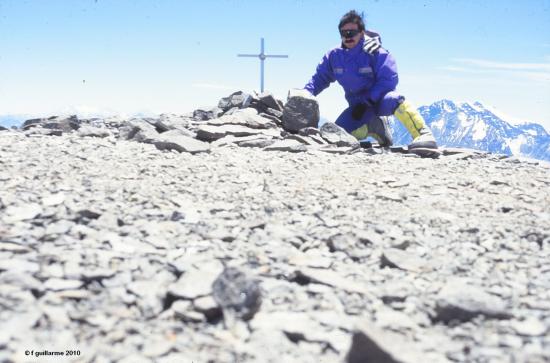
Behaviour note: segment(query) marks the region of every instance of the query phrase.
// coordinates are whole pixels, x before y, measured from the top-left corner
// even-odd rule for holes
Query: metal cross
[[[264,52],[264,38],[261,38],[261,50],[260,54],[239,54],[236,56],[241,57],[258,57],[261,61],[261,91],[263,94],[264,90],[264,62],[266,58],[288,58],[288,55],[266,55]]]

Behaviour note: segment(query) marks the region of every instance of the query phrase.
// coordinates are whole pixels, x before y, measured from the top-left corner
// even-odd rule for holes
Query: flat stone
[[[65,200],[66,196],[65,194],[60,192],[60,193],[51,194],[44,197],[43,197],[42,201],[42,205],[43,205],[47,207],[52,206],[56,206],[62,204]]]
[[[161,114],[152,124],[159,133],[164,133],[164,132],[177,129],[185,135],[190,137],[194,137],[195,135],[192,131],[188,130],[190,123],[191,117],[186,116],[182,115],[172,114]]]
[[[397,268],[408,271],[415,272],[421,272],[427,269],[426,263],[421,258],[416,256],[411,253],[395,248],[385,249],[382,254],[381,259],[381,267],[387,266],[393,268]]]
[[[522,336],[544,336],[549,329],[548,325],[545,324],[540,320],[533,317],[529,317],[525,319],[520,321],[514,321],[510,322],[512,329],[518,334]]]
[[[346,291],[351,292],[366,293],[366,286],[363,286],[342,276],[336,272],[329,270],[321,270],[309,268],[301,268],[295,272],[295,273],[299,279],[305,279],[310,282],[323,284],[329,286]]]
[[[239,125],[254,129],[273,129],[277,127],[277,124],[272,120],[259,115],[256,110],[249,108],[245,109],[237,110],[229,115],[224,115],[219,118],[208,121],[208,125],[216,126],[231,125]]]
[[[210,142],[219,139],[228,135],[239,136],[259,135],[263,135],[272,137],[276,137],[280,136],[280,132],[276,129],[255,129],[240,125],[224,124],[220,126],[204,125],[200,126],[197,130],[197,139]]]
[[[413,343],[405,339],[403,336],[376,328],[373,323],[364,323],[353,333],[351,345],[347,354],[346,359],[346,363],[363,363],[367,362],[386,363],[411,363],[424,362],[425,355],[419,350],[414,347]],[[436,360],[430,360],[430,362],[449,362],[446,358],[442,356]]]
[[[263,150],[268,151],[276,151],[297,152],[302,152],[307,151],[307,146],[296,140],[284,139],[286,140],[279,140],[268,146],[263,148]]]
[[[327,122],[321,126],[320,131],[321,135],[328,143],[333,144],[340,147],[349,147],[358,148],[360,145],[359,141],[353,136],[345,131],[344,129],[332,122]]]
[[[222,265],[217,260],[209,263],[201,264],[200,269],[192,268],[186,269],[176,282],[170,285],[168,291],[175,296],[184,299],[189,299],[191,300],[211,294],[213,289],[212,285],[223,269]]]
[[[469,285],[459,280],[453,280],[447,282],[437,295],[436,302],[436,313],[435,320],[448,323],[454,320],[461,322],[469,321],[477,316],[483,316],[487,318],[500,319],[508,319],[512,315],[506,310],[506,306],[503,300],[493,295],[486,293],[482,288]]]
[[[117,126],[118,130],[118,138],[125,140],[132,140],[140,142],[144,142],[147,134],[156,135],[157,133],[155,127],[145,120],[138,118],[131,118],[133,119],[121,121]],[[136,137],[140,133],[142,134]]]
[[[71,290],[75,290],[80,288],[83,284],[83,282],[79,280],[74,280],[55,278],[50,278],[44,282],[44,288],[48,290],[54,291]]]
[[[285,137],[285,139],[295,140],[298,141],[303,144],[308,145],[318,145],[318,143],[311,138],[307,136],[303,136],[298,134],[290,134]]]
[[[264,139],[257,139],[238,142],[236,143],[241,147],[263,148],[273,145],[278,140],[274,139],[268,139],[262,138]]]
[[[195,139],[184,134],[178,130],[171,130],[158,135],[152,143],[160,150],[174,150],[180,152],[188,152],[194,154],[194,153],[207,152],[211,149],[209,144]]]
[[[35,218],[43,212],[43,210],[41,206],[35,203],[30,203],[25,205],[19,206],[8,206],[4,212],[4,216],[3,218],[4,222],[8,223],[12,223],[20,221],[30,220]]]
[[[288,263],[295,266],[317,268],[326,269],[330,268],[333,263],[333,259],[326,257],[314,252],[310,253],[303,253],[299,251],[288,257]]]
[[[18,258],[14,258],[12,259],[4,260],[0,260],[0,271],[17,272],[22,272],[31,274],[40,271],[40,266],[38,263]]]

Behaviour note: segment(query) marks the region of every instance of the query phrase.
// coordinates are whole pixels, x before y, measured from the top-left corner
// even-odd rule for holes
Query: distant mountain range
[[[10,114],[6,115],[0,115],[0,126],[9,127],[15,126],[19,127],[26,119],[33,118],[26,115],[19,115]]]
[[[427,122],[440,146],[471,148],[495,153],[527,157],[550,161],[550,135],[541,125],[534,123],[528,123],[513,125],[496,115],[489,109],[478,102],[472,103],[455,103],[449,100],[440,100],[429,106],[420,106],[419,111]],[[396,120],[392,118],[391,123],[395,145],[411,143],[411,138],[406,129]]]
[[[478,102],[472,103],[458,103],[448,100],[440,100],[428,106],[422,106],[418,109],[432,130],[439,146],[471,148],[496,153],[533,158],[550,161],[550,135],[541,125],[534,123],[526,123],[514,125],[498,116],[487,107]],[[405,128],[395,119],[391,117],[390,124],[393,132],[394,144],[399,145],[405,145],[411,143],[411,137]],[[0,125],[5,127],[20,126],[22,122],[31,117],[27,115],[0,115]],[[320,124],[329,121],[322,118]],[[141,115],[136,113],[133,117],[138,117]]]

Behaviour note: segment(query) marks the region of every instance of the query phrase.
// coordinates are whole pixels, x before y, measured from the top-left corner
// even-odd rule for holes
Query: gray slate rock
[[[150,122],[155,128],[157,132],[162,133],[167,131],[176,129],[181,131],[186,135],[192,137],[196,135],[188,129],[190,125],[190,118],[186,116],[181,115],[169,114],[161,114],[158,119],[155,119]]]
[[[506,319],[512,316],[506,309],[504,301],[493,295],[486,293],[482,288],[470,285],[458,280],[451,280],[443,287],[437,296],[436,305],[436,315],[434,320],[446,323],[453,321],[465,322],[481,315],[487,318],[502,319]]]
[[[197,121],[205,121],[213,119],[219,117],[222,113],[223,115],[223,110],[217,107],[216,107],[209,110],[198,109],[193,111],[193,119]]]
[[[321,135],[328,143],[333,144],[340,147],[359,147],[360,145],[358,140],[354,137],[348,133],[342,128],[334,123],[328,122],[323,124],[320,130]]]
[[[264,138],[260,139],[248,140],[240,142],[235,143],[241,147],[243,147],[264,148],[274,144],[277,140],[273,139],[266,139]]]
[[[328,122],[322,125],[319,131],[321,132],[321,136],[330,144],[334,144],[337,146],[360,147],[359,141],[356,138],[349,134],[344,129],[332,122]]]
[[[213,298],[221,308],[225,311],[229,310],[242,320],[250,320],[259,309],[262,301],[260,286],[258,281],[252,278],[242,271],[233,267],[225,268],[212,285],[212,290]]]
[[[298,134],[304,136],[311,136],[315,135],[317,136],[321,136],[321,134],[320,130],[316,127],[305,127],[299,130],[298,129]]]
[[[259,114],[260,116],[271,120],[275,122],[277,126],[283,127],[282,126],[282,116],[280,117],[276,117],[270,114],[264,112],[260,112]]]
[[[335,145],[322,145],[324,146],[318,148],[318,150],[328,153],[335,154],[349,154],[353,152],[351,151],[358,150],[350,147],[335,147]]]
[[[262,150],[271,151],[277,151],[298,152],[302,152],[307,151],[307,146],[296,140],[287,139],[281,140],[274,143],[266,147]]]
[[[286,136],[285,139],[290,140],[295,140],[305,145],[319,145],[319,143],[313,139],[309,137],[296,134],[290,134]]]
[[[208,125],[218,126],[227,125],[240,125],[256,129],[272,129],[277,128],[277,124],[270,119],[260,116],[255,109],[247,108],[248,109],[237,110],[229,115],[224,115],[219,118],[208,121]]]
[[[218,104],[218,108],[219,108],[225,112],[235,107],[240,108],[245,108],[249,106],[252,99],[250,95],[241,91],[237,91],[228,96],[221,99]]]
[[[54,116],[47,118],[42,118],[26,120],[21,127],[24,130],[40,125],[44,128],[51,129],[60,130],[64,132],[70,132],[76,130],[80,127],[80,121],[76,115],[69,116],[71,117]]]
[[[134,118],[122,122],[118,129],[118,138],[125,140],[133,140],[146,143],[150,140],[153,140],[158,133],[155,128],[155,127],[145,120],[140,118]]]
[[[375,327],[371,324],[366,324],[355,331],[352,337],[352,342],[346,358],[346,363],[406,363],[431,362],[449,362],[445,357],[433,357],[427,358],[424,353],[416,349],[411,342],[407,341],[403,336],[393,333],[381,330]]]
[[[179,152],[188,152],[192,153],[207,152],[211,149],[209,144],[195,139],[191,137],[187,136],[178,130],[172,130],[158,135],[152,143],[160,150],[175,150]]]
[[[389,266],[388,267],[401,269],[407,271],[420,272],[426,268],[426,262],[417,256],[405,251],[395,248],[391,248],[384,251],[381,257],[381,267]]]
[[[301,129],[307,127],[317,127],[320,119],[320,114],[318,101],[307,90],[301,89],[294,89],[289,91],[287,102],[284,107],[283,116],[282,115],[284,129],[293,132],[297,132]]]
[[[197,130],[197,139],[210,142],[219,139],[228,135],[239,136],[260,135],[264,135],[272,137],[277,137],[280,135],[280,131],[275,129],[254,129],[249,127],[238,125],[225,124],[220,126],[204,125],[200,126]]]
[[[61,136],[63,133],[63,131],[59,129],[54,129],[44,128],[42,124],[37,127],[33,127],[29,129],[28,129],[24,132],[26,136],[38,135],[49,136]]]
[[[259,101],[263,104],[269,109],[280,112],[283,112],[283,108],[276,99],[271,92],[266,91],[258,95]]]

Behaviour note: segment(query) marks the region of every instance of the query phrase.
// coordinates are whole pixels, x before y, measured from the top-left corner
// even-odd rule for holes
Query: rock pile
[[[386,152],[397,152],[424,157],[439,157],[442,153],[420,149],[408,151],[406,147],[392,148],[379,148],[377,144],[366,142],[361,145],[358,141],[334,123],[328,122],[319,129],[319,106],[315,98],[304,90],[291,90],[285,104],[268,92],[252,95],[239,91],[221,99],[216,107],[207,110],[199,109],[185,115],[163,114],[156,118],[135,118],[127,120],[114,117],[105,119],[78,119],[77,115],[66,118],[55,116],[48,118],[26,120],[21,129],[27,135],[53,135],[58,136],[70,132],[77,132],[80,136],[101,137],[111,136],[119,140],[130,140],[155,145],[158,149],[192,153],[209,152],[212,147],[233,144],[242,147],[252,147],[270,151],[304,152],[313,149],[332,153],[345,154],[364,152],[374,154]],[[461,150],[460,153],[471,154],[471,151]]]
[[[550,176],[548,167],[538,162],[464,150],[444,149],[440,158],[422,158],[399,146],[388,149],[359,147],[355,140],[334,137],[332,124],[318,129],[309,125],[294,132],[284,129],[284,105],[268,95],[234,94],[222,100],[214,110],[198,110],[187,116],[163,115],[157,118],[84,120],[57,118],[28,122],[21,131],[3,130],[0,135],[0,362],[319,362],[550,362],[550,282],[548,270],[550,255]]]

